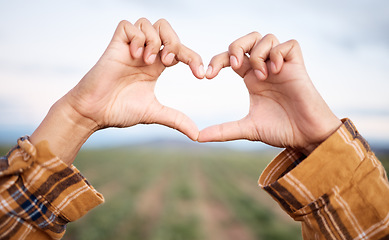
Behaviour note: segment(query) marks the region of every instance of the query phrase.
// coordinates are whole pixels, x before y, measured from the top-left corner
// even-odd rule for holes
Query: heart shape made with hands
[[[157,123],[179,130],[193,140],[202,142],[244,139],[263,142],[278,147],[304,147],[312,143],[319,142],[328,136],[328,128],[322,126],[339,126],[338,121],[314,87],[306,71],[299,45],[294,39],[280,44],[275,36],[271,35],[262,36],[258,33],[254,32],[236,40],[229,47],[227,51],[212,58],[206,71],[204,71],[202,60],[198,54],[181,44],[176,34],[166,21],[159,21],[153,25],[143,19],[137,26],[125,21],[120,23],[107,49],[98,62],[76,87],[74,99],[87,99],[86,109],[77,111],[95,121],[100,128],[109,127],[129,127],[140,123],[144,124]],[[216,77],[223,68],[230,67],[243,79],[248,91],[250,102],[248,115],[239,120],[215,125],[199,131],[195,123],[183,113],[159,103],[156,99],[154,89],[158,78],[166,68],[174,65],[181,61],[188,65],[195,77],[212,79]]]
[[[283,112],[284,108],[279,103],[278,96],[271,91],[274,87],[274,82],[279,83],[279,77],[285,77],[286,75],[280,75],[280,71],[277,71],[276,66],[268,59],[262,63],[266,66],[260,66],[263,72],[259,73],[255,70],[249,56],[243,51],[234,55],[229,52],[226,52],[213,57],[206,72],[205,77],[209,79],[217,77],[222,68],[230,67],[241,77],[242,77],[250,95],[250,107],[247,116],[239,120],[215,125],[206,128],[200,131],[197,138],[190,135],[195,133],[195,123],[187,117],[181,123],[188,124],[185,126],[175,124],[174,128],[178,129],[191,138],[200,142],[219,141],[225,141],[241,139],[246,139],[256,141],[264,141],[270,144],[279,146],[283,144],[277,138],[272,132],[282,131],[283,119],[287,118],[286,114]]]
[[[56,155],[68,163],[72,163],[76,153],[89,136],[100,129],[112,127],[124,128],[140,124],[161,124],[178,130],[193,140],[203,142],[244,139],[263,142],[273,146],[295,148],[307,153],[333,133],[342,123],[331,111],[313,85],[306,71],[299,44],[293,40],[280,44],[275,36],[271,35],[262,36],[255,32],[242,37],[232,43],[227,51],[212,58],[207,71],[204,71],[202,60],[198,54],[181,44],[176,34],[166,21],[157,21],[154,25],[142,18],[135,25],[123,20],[118,26],[111,41],[101,58],[73,89],[55,103],[41,124],[30,138],[32,144],[47,140],[53,150],[58,149]],[[248,114],[240,120],[218,124],[199,131],[195,123],[187,116],[181,112],[161,104],[155,96],[155,86],[158,79],[165,69],[180,62],[187,64],[196,78],[215,78],[223,68],[230,67],[243,79],[248,91],[250,101]],[[64,143],[69,145],[64,148]],[[57,123],[61,123],[60,129]]]
[[[155,91],[157,99],[164,105],[175,109],[183,113],[193,122],[183,121],[179,129],[173,123],[170,126],[178,130],[183,128],[182,124],[186,123],[188,128],[193,129],[193,140],[197,140],[199,134],[198,129],[202,129],[212,125],[221,123],[226,121],[237,120],[245,116],[248,112],[249,101],[248,97],[248,93],[243,80],[232,71],[231,68],[223,69],[214,79],[210,80],[205,79],[201,80],[194,80],[192,75],[185,65],[181,64],[168,69],[162,74],[161,79],[157,81],[157,86]]]

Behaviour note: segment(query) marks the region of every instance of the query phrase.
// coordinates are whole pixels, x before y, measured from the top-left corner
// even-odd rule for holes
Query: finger
[[[158,53],[159,53],[161,46],[161,41],[159,35],[153,26],[150,21],[145,18],[140,18],[135,24],[144,34],[146,39],[145,40],[145,47],[143,56],[145,63],[149,64],[153,64],[154,63]]]
[[[188,65],[190,68],[195,77],[199,79],[203,79],[205,77],[205,73],[204,66],[202,59],[199,55],[189,48],[183,45],[182,44],[177,54],[177,59],[182,62]]]
[[[171,66],[175,64],[180,61],[186,64],[191,68],[192,72],[196,77],[201,79],[204,78],[205,74],[203,62],[201,58],[197,53],[183,45],[180,41],[177,35],[169,23],[164,19],[160,19],[153,25],[159,34],[161,40],[164,47],[161,53],[161,60],[165,66]]]
[[[206,77],[209,79],[216,77],[222,68],[229,67],[231,66],[231,57],[228,52],[225,52],[220,54],[213,57],[210,62],[206,73]],[[234,69],[235,72],[243,78],[249,69],[251,69],[249,59],[245,54],[241,65],[239,69]]]
[[[251,51],[250,58],[250,62],[256,76],[259,80],[264,80],[268,77],[267,64],[266,62],[269,58],[270,52],[273,48],[275,46],[279,45],[279,41],[273,34],[269,34],[264,37],[255,45]]]
[[[127,44],[130,44],[130,52],[132,56],[132,57],[137,58],[141,57],[143,53],[143,49],[145,42],[145,36],[141,30],[129,22],[125,20],[122,20],[118,25],[117,29],[116,29],[113,37],[111,43],[118,42],[123,42]]]
[[[301,49],[299,43],[295,40],[290,40],[286,42],[278,45],[271,50],[270,53],[271,67],[271,71],[275,74],[279,73],[281,71],[284,61],[295,61],[303,65],[304,63]]]
[[[178,62],[176,59],[176,53],[180,49],[178,49],[181,44],[181,43],[178,36],[169,23],[164,19],[159,19],[154,25],[154,27],[157,33],[158,33],[163,45],[163,48],[161,54],[161,60],[164,65],[169,66],[176,64]]]
[[[200,131],[199,135],[197,140],[200,142],[220,142],[234,140],[243,139],[247,139],[248,135],[246,133],[247,131],[243,128],[241,127],[245,126],[241,120],[238,121],[228,122],[208,127]]]
[[[262,36],[257,32],[253,32],[249,34],[238,39],[231,44],[230,43],[229,50],[231,66],[234,70],[239,69],[242,65],[247,52],[249,55],[250,53],[253,48],[262,38]]]
[[[175,109],[161,105],[159,111],[155,111],[154,115],[154,119],[156,119],[155,123],[167,126],[168,127],[175,129],[181,132],[191,139],[191,140],[196,141],[198,137],[199,131],[196,125],[188,116],[181,112]]]
[[[211,79],[217,76],[221,69],[227,67],[231,66],[230,65],[229,53],[228,52],[224,52],[213,57],[210,62],[208,66],[208,68],[206,72],[206,78]]]

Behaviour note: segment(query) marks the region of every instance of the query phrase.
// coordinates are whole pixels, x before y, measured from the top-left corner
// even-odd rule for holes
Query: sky
[[[300,43],[309,75],[322,96],[339,118],[349,117],[368,141],[389,146],[389,60],[389,2],[380,0],[310,1],[306,0],[294,1],[282,0],[270,1],[254,0],[226,1],[138,0],[132,1],[118,0],[104,1],[100,0],[34,1],[0,1],[0,142],[15,142],[19,136],[32,133],[42,120],[52,104],[73,87],[97,61],[107,46],[118,23],[124,19],[134,23],[142,16],[154,22],[161,18],[168,20],[180,38],[181,42],[201,55],[206,66],[214,55],[226,51],[231,42],[255,30],[262,34],[273,33],[282,42],[295,38]],[[243,82],[231,69],[224,69],[215,80],[197,80],[185,64],[179,64],[163,72],[157,83],[156,94],[161,103],[180,110],[193,119],[200,129],[218,123],[240,119],[248,113],[248,94]],[[152,125],[140,125],[126,129],[107,129],[94,134],[86,146],[136,143],[144,141],[187,139],[181,134],[164,126]],[[262,144],[243,141],[229,143],[233,146],[255,148]]]

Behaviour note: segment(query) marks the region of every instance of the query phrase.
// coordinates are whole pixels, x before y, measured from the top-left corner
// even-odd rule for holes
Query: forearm
[[[93,120],[86,118],[75,111],[67,101],[67,96],[64,96],[53,105],[44,119],[37,129],[33,133],[30,138],[31,143],[35,145],[42,141],[46,140],[47,141],[52,152],[64,162],[68,165],[72,164],[77,154],[82,146],[92,133],[98,129],[98,125]]]

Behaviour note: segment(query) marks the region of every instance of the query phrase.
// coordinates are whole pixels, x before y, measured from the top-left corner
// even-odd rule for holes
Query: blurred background
[[[373,147],[384,154],[389,145],[389,60],[389,2],[380,0],[312,1],[277,1],[247,0],[234,1],[124,0],[10,1],[0,0],[0,145],[12,146],[18,137],[32,133],[44,117],[52,104],[74,86],[97,61],[107,46],[119,21],[125,19],[133,23],[140,17],[145,17],[154,22],[161,18],[167,19],[175,30],[183,43],[200,54],[206,66],[213,56],[226,50],[231,42],[253,31],[275,34],[281,42],[296,38],[301,45],[307,69],[316,87],[339,118],[349,117]],[[267,147],[262,143],[243,141],[225,143],[201,144],[192,143],[179,133],[165,127],[156,125],[147,126],[142,125],[126,129],[106,129],[95,134],[89,139],[75,163],[97,189],[105,194],[108,202],[77,223],[70,226],[67,239],[88,239],[87,235],[94,231],[99,234],[89,239],[109,239],[230,239],[257,239],[292,239],[284,236],[299,236],[299,228],[288,220],[286,215],[277,211],[278,206],[269,207],[273,202],[256,187],[256,181],[261,171],[279,150]],[[240,119],[247,114],[249,101],[243,81],[229,69],[224,69],[215,80],[199,80],[192,76],[190,69],[182,63],[164,72],[157,83],[156,94],[161,103],[180,110],[193,119],[200,129],[222,122]],[[96,161],[101,163],[95,170],[87,167]],[[124,170],[121,164],[128,164]],[[278,229],[287,229],[285,233]]]
[[[146,17],[154,22],[161,18],[167,19],[176,31],[182,42],[199,53],[207,66],[212,56],[227,50],[230,43],[240,37],[253,31],[258,31],[263,35],[273,32],[282,42],[293,38],[299,41],[302,47],[308,71],[320,93],[340,118],[349,117],[354,121],[365,138],[374,143],[389,144],[389,98],[387,92],[389,88],[389,60],[389,4],[385,1],[292,1],[255,1],[243,0],[238,2],[220,1],[153,1],[149,0],[127,1],[123,0],[105,1],[100,0],[86,1],[10,1],[0,0],[0,106],[1,110],[0,125],[0,141],[6,142],[33,131],[43,118],[52,104],[76,84],[95,63],[106,48],[119,21],[125,19],[134,23],[139,17]],[[218,78],[211,81],[195,79],[186,65],[180,64],[163,72],[156,88],[157,97],[162,103],[181,110],[194,120],[201,129],[212,124],[239,119],[245,116],[248,110],[248,94],[242,81],[229,69],[223,70]],[[179,133],[160,126],[138,126],[124,131],[107,130],[93,136],[88,144],[128,143],[158,138],[169,139],[184,139]],[[231,144],[258,147],[262,144],[238,143]]]

